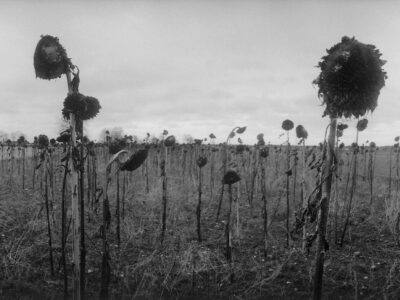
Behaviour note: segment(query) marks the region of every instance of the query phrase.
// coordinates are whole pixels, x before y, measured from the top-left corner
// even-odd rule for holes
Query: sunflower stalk
[[[314,283],[313,298],[315,300],[320,300],[322,297],[322,283],[324,268],[325,251],[327,250],[326,232],[328,220],[329,210],[329,204],[331,196],[331,192],[332,180],[334,172],[334,153],[336,133],[337,119],[335,118],[331,118],[327,149],[327,158],[325,170],[326,175],[325,188],[325,196],[321,199],[320,208],[319,220],[318,225],[318,232],[317,249],[315,263]]]
[[[71,112],[69,117],[70,129],[70,139],[71,155],[69,156],[71,169],[70,171],[71,175],[70,179],[71,189],[72,230],[73,266],[73,299],[79,300],[82,299],[81,294],[81,286],[84,286],[81,275],[80,262],[81,251],[80,246],[80,227],[78,186],[79,188],[79,177],[77,165],[77,157],[73,154],[77,152],[76,129],[76,115]],[[70,70],[66,73],[68,88],[68,95],[72,94],[73,90]]]

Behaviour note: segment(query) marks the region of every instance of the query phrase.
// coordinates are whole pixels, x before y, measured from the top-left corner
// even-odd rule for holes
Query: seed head
[[[140,150],[139,150],[130,156],[128,160],[121,166],[121,170],[124,171],[133,171],[140,167],[142,164],[146,159],[148,155],[148,149],[142,149]]]
[[[61,75],[66,73],[71,66],[72,65],[70,60],[67,56],[66,51],[63,47],[59,42],[58,38],[48,35],[46,35],[41,37],[36,47],[34,55],[34,65],[36,76],[40,78],[49,80],[61,77]]]
[[[301,125],[298,125],[296,128],[296,134],[297,138],[302,139],[307,139],[308,135],[308,133],[305,128]]]
[[[361,132],[362,131],[366,129],[367,128],[368,120],[364,118],[364,119],[358,121],[357,126],[357,130]]]
[[[329,116],[333,118],[345,116],[344,117],[348,118],[352,116],[357,117],[365,115],[369,111],[374,111],[377,105],[377,101],[381,88],[385,85],[386,73],[381,67],[387,62],[380,59],[381,53],[374,45],[364,44],[358,41],[354,38],[345,37],[340,42],[327,50],[327,55],[322,58],[318,65],[321,71],[317,79],[312,82],[319,87],[318,93],[326,107],[323,116]]]
[[[289,131],[293,129],[294,125],[294,124],[291,120],[287,119],[288,120],[284,120],[282,124],[282,128],[286,131]]]
[[[225,174],[223,180],[224,184],[226,184],[230,185],[235,183],[241,180],[240,176],[238,174],[235,170],[229,169]]]

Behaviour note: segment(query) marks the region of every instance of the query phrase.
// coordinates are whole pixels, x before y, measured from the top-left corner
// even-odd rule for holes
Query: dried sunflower
[[[302,139],[307,139],[308,135],[308,133],[304,127],[305,126],[299,125],[296,128],[296,134],[297,138]]]
[[[319,87],[318,94],[322,99],[326,106],[323,116],[329,116],[333,118],[345,116],[344,117],[348,118],[352,116],[357,117],[364,115],[369,111],[374,111],[377,105],[377,101],[381,88],[385,85],[386,73],[382,68],[386,61],[380,59],[381,55],[380,51],[373,45],[363,44],[355,39],[344,36],[340,42],[327,50],[327,55],[322,58],[318,65],[321,71],[317,79],[312,82]]]
[[[170,147],[175,145],[176,141],[176,139],[174,135],[171,135],[169,136],[165,139],[164,144],[166,147]]]
[[[230,185],[235,183],[241,180],[241,179],[237,172],[231,169],[232,170],[228,170],[224,175],[223,179],[223,183],[226,184]]]
[[[146,159],[148,155],[148,149],[142,149],[140,150],[139,150],[132,155],[130,157],[122,166],[121,169],[123,171],[133,171],[140,167],[142,164]]]
[[[260,151],[260,155],[263,159],[264,158],[268,157],[269,153],[269,149],[267,146],[266,148],[262,148]]]
[[[68,120],[70,113],[74,114],[81,120],[87,120],[95,117],[98,113],[101,107],[98,100],[96,98],[88,96],[84,96],[82,93],[74,92],[66,97],[64,101],[64,107],[62,111],[63,117]]]
[[[368,120],[366,119],[361,119],[363,120],[359,120],[357,124],[357,130],[361,132],[362,131],[366,129],[367,128]]]
[[[284,120],[282,124],[282,128],[286,131],[290,131],[292,128],[293,130],[294,124],[291,120],[287,119],[288,120]]]
[[[88,120],[94,118],[99,112],[101,108],[100,104],[97,98],[87,96],[84,98],[85,104],[86,102],[85,110],[81,115],[81,119],[84,120]]]
[[[63,47],[59,42],[58,38],[49,35],[42,36],[36,47],[34,55],[34,65],[36,76],[40,78],[49,80],[61,77],[61,75],[66,73],[72,65],[70,60],[67,56],[66,51]]]
[[[208,162],[207,157],[203,156],[201,156],[197,158],[196,162],[199,168],[200,168],[204,167],[207,163]]]

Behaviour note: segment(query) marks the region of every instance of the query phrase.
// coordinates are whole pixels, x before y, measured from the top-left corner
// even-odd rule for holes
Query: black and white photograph
[[[392,0],[82,0],[0,0],[0,300],[83,300],[88,299],[155,300],[223,300],[306,299],[321,300],[400,299],[400,2]]]

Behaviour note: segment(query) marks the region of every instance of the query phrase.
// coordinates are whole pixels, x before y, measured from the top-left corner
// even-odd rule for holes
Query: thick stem
[[[71,176],[70,180],[71,188],[71,194],[72,224],[72,244],[73,252],[72,250],[73,264],[73,299],[79,300],[81,299],[80,295],[81,287],[80,289],[81,281],[80,283],[81,278],[80,273],[81,273],[80,266],[80,233],[79,210],[78,187],[78,176],[77,163],[74,159],[74,153],[76,153],[77,142],[76,141],[76,119],[74,114],[70,112],[70,121],[71,147],[70,156]],[[72,94],[71,75],[69,71],[65,74],[67,75],[68,90],[68,94]]]
[[[325,185],[326,191],[326,197],[322,197],[321,203],[320,214],[318,226],[318,240],[316,256],[316,264],[314,279],[314,283],[313,300],[320,300],[322,296],[322,286],[324,266],[324,260],[326,248],[326,230],[328,218],[329,210],[329,203],[331,196],[331,190],[333,173],[334,155],[334,147],[336,134],[337,120],[336,118],[331,118],[330,128],[329,132],[327,154],[327,162],[325,168],[326,180]]]
[[[83,123],[80,131],[81,141],[80,147],[79,164],[79,183],[80,191],[79,195],[80,205],[80,298],[83,299],[85,298],[84,293],[85,295],[85,272],[86,258],[85,235],[85,218],[84,214],[85,210],[84,197],[84,169],[83,146],[82,139],[83,135]]]

